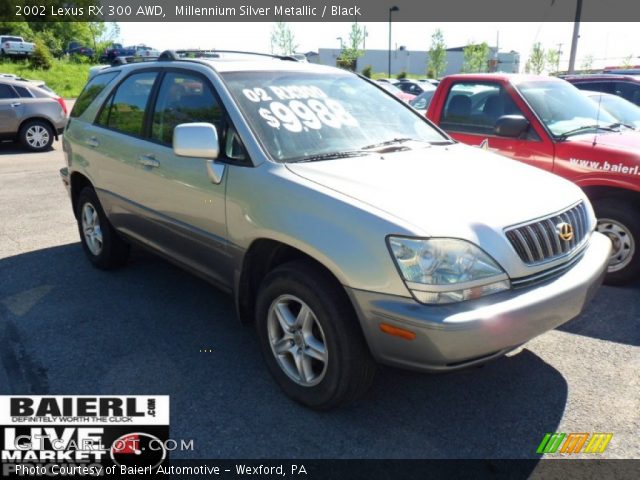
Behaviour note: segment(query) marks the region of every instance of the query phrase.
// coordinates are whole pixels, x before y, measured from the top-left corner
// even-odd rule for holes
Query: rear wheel
[[[125,264],[129,254],[129,245],[119,236],[106,217],[95,192],[91,187],[85,187],[80,193],[76,206],[76,214],[83,250],[92,264],[98,268],[107,270],[117,268]]]
[[[628,202],[607,199],[595,203],[594,208],[598,219],[597,226],[597,231],[609,237],[612,242],[612,250],[609,262],[605,283],[611,285],[623,285],[640,277],[640,254],[638,249],[640,245],[640,211]]]
[[[376,365],[369,351],[348,298],[340,285],[325,271],[308,262],[302,261],[293,261],[278,267],[266,276],[258,293],[256,313],[256,325],[263,355],[272,376],[288,396],[307,407],[319,410],[326,410],[347,404],[361,397],[368,389],[373,381]]]
[[[46,122],[39,120],[30,120],[21,127],[19,134],[19,138],[22,145],[27,149],[33,151],[43,151],[49,149],[53,143],[54,137],[53,131],[50,125]]]

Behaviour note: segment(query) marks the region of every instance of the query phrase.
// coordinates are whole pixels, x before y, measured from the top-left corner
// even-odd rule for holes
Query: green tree
[[[27,38],[31,38],[33,33],[27,22],[0,22],[0,35],[12,35],[21,36]]]
[[[545,51],[542,47],[541,43],[537,41],[533,46],[528,62],[530,69],[530,73],[541,74],[545,69],[547,59],[546,56]]]
[[[633,67],[633,55],[631,54],[629,55],[623,59],[621,66],[624,68],[628,68],[626,69]]]
[[[463,48],[463,59],[462,73],[479,73],[488,71],[488,58],[490,50],[487,43],[484,42],[480,44],[470,44]]]
[[[447,56],[446,47],[443,34],[441,30],[437,29],[431,37],[431,45],[428,53],[427,76],[434,78],[440,78],[445,72],[447,63],[446,56]]]
[[[560,52],[557,50],[552,48],[546,51],[546,62],[550,70],[555,72],[559,72],[560,68]]]
[[[365,53],[361,48],[365,39],[365,33],[362,27],[355,22],[351,25],[351,29],[349,35],[349,42],[345,45],[343,43],[341,52],[338,58],[338,65],[345,68],[355,71],[357,63],[357,59]]]
[[[289,55],[295,52],[299,45],[295,43],[295,37],[287,22],[276,22],[271,33],[271,49],[272,53],[282,55]]]
[[[590,54],[583,57],[581,65],[581,70],[589,71],[592,69],[593,61],[593,55]]]

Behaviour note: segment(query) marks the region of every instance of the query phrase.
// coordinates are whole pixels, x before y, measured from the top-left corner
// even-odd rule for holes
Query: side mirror
[[[173,137],[173,150],[176,155],[180,156],[202,158],[212,160],[216,159],[219,155],[219,142],[216,127],[209,123],[186,123],[178,125],[174,128]]]
[[[529,128],[529,121],[521,115],[504,115],[499,117],[496,123],[495,130],[496,135],[500,136],[518,138]]]

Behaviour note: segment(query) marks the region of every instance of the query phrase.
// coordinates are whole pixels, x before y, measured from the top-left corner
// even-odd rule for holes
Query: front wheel
[[[376,366],[366,344],[351,304],[342,287],[327,273],[309,262],[293,261],[278,267],[266,276],[258,293],[256,313],[256,325],[263,355],[272,376],[288,396],[305,406],[318,410],[326,410],[350,403],[363,395],[369,388],[373,380]]]
[[[640,254],[638,250],[640,243],[640,211],[627,202],[610,200],[604,200],[594,204],[597,220],[597,231],[609,237],[612,242],[612,250],[609,262],[605,283],[611,285],[622,285],[630,282],[640,277]]]

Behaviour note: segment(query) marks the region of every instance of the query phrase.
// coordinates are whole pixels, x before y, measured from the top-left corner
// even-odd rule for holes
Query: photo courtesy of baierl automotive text
[[[640,477],[640,54],[640,7],[630,0],[606,4],[598,0],[453,0],[443,3],[385,0],[352,3],[178,0],[24,0],[0,6],[0,478],[165,475],[177,477],[350,479],[497,478],[636,478]]]

